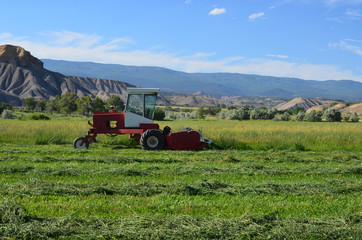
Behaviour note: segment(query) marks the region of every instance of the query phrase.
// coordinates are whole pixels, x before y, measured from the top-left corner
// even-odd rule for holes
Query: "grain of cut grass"
[[[57,238],[75,239],[254,239],[359,239],[362,234],[362,145],[360,124],[336,123],[310,123],[259,121],[186,121],[160,122],[161,127],[169,125],[176,131],[188,126],[202,130],[205,136],[216,142],[212,148],[201,151],[142,151],[137,143],[131,142],[126,136],[109,139],[103,136],[87,150],[75,150],[72,146],[73,138],[87,134],[87,119],[53,120],[44,122],[34,121],[1,120],[0,149],[0,236],[4,238],[23,239]]]

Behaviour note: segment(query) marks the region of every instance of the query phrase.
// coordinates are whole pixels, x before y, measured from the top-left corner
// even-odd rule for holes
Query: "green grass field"
[[[200,151],[142,151],[139,146],[126,137],[109,138],[101,136],[96,144],[92,144],[88,150],[78,151],[71,146],[73,138],[87,134],[87,119],[75,119],[71,118],[45,121],[0,120],[0,197],[0,238],[55,238],[110,239],[114,238],[135,239],[353,239],[361,239],[362,233],[362,124],[336,123],[313,123],[258,121],[182,121],[160,122],[161,126],[170,125],[175,131],[187,126],[202,130],[205,136],[216,142],[211,149]]]

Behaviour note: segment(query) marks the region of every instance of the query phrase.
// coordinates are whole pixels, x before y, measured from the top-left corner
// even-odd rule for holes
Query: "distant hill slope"
[[[352,113],[354,112],[360,115],[362,115],[362,102],[360,103],[354,104],[342,109],[342,111],[341,109],[342,114]]]
[[[334,81],[336,80],[322,81],[305,80],[294,78],[287,78],[263,76],[243,74],[225,73],[187,73],[159,67],[146,67],[128,66],[113,64],[103,64],[87,62],[77,62],[43,59],[45,66],[49,69],[68,75],[74,75],[78,76],[111,79],[127,82],[144,87],[157,87],[166,92],[191,93],[199,91],[216,96],[255,96],[279,98],[293,98],[297,97],[310,98],[316,98],[341,99],[349,101],[362,101],[362,83],[349,80]]]
[[[352,113],[362,114],[362,103],[356,103],[348,106],[346,103],[339,103],[334,101],[328,100],[313,99],[299,98],[295,98],[288,102],[277,105],[276,108],[279,110],[291,110],[297,107],[301,107],[308,113],[312,111],[313,110],[322,112],[325,108],[332,108],[338,110],[343,114]]]
[[[0,47],[0,101],[10,103],[13,105],[22,105],[22,99],[30,97],[35,97],[41,99],[49,99],[57,95],[61,95],[67,92],[74,92],[79,96],[89,96],[94,97],[98,96],[104,98],[111,94],[121,95],[125,99],[127,87],[136,87],[134,85],[123,82],[93,78],[68,76],[55,72],[49,71],[43,67],[43,62],[33,56],[27,51],[20,47],[9,45],[4,45]]]
[[[296,98],[286,103],[281,104],[276,107],[279,110],[288,110],[293,109],[297,107],[300,107],[304,109],[305,111],[311,108],[316,106],[320,106],[326,103],[324,103],[316,99],[300,98]]]

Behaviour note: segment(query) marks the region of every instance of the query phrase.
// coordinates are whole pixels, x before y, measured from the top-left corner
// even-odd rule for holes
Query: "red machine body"
[[[97,134],[101,133],[102,134],[143,134],[146,130],[151,129],[159,129],[159,125],[155,123],[142,123],[137,127],[125,127],[124,113],[107,112],[103,113],[101,112],[97,112],[93,114],[93,124],[91,124],[92,128],[92,132]]]
[[[208,142],[202,141],[200,139],[200,133],[196,131],[180,131],[182,132],[171,133],[166,136],[168,149],[175,150],[191,150],[189,149],[195,150],[199,150],[203,148],[208,146],[209,144]]]
[[[81,137],[76,139],[73,144],[76,149],[89,148],[89,144],[95,142],[96,136],[99,134],[104,134],[113,136],[120,134],[129,134],[129,138],[134,138],[140,142],[142,149],[149,150],[158,150],[162,149],[179,150],[199,150],[211,144],[211,140],[204,138],[200,132],[187,128],[184,131],[173,133],[169,127],[165,127],[162,131],[158,124],[147,118],[153,114],[156,98],[154,98],[155,93],[155,89],[130,89],[126,109],[126,111],[121,113],[113,112],[95,112],[93,115],[93,123],[87,122],[91,127],[85,137]],[[133,100],[134,96],[139,99]],[[139,100],[143,99],[143,103]]]

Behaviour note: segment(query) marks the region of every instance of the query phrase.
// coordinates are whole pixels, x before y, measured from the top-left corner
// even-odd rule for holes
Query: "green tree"
[[[281,116],[281,120],[284,121],[289,121],[290,119],[290,114],[287,112],[286,112]]]
[[[299,106],[296,106],[292,111],[293,115],[296,115],[300,112],[305,112],[304,108]]]
[[[82,96],[82,97],[77,99],[76,102],[77,108],[77,112],[82,115],[87,115],[91,109],[92,99],[91,100],[90,96]]]
[[[202,110],[205,112],[203,113],[209,115],[214,116],[221,111],[221,108],[219,107],[207,107],[209,108]]]
[[[61,112],[67,114],[71,114],[71,113],[76,111],[77,109],[76,101],[78,98],[76,94],[72,92],[67,92],[61,96],[61,98],[59,102],[60,110]]]
[[[96,97],[93,101],[91,105],[91,109],[93,113],[96,112],[105,112],[105,105],[104,101],[100,98]]]
[[[251,113],[251,118],[254,120],[258,119],[267,120],[273,119],[277,113],[277,110],[275,109],[267,109],[264,107],[254,109]]]
[[[50,113],[54,111],[59,112],[60,112],[60,105],[59,103],[61,98],[58,94],[56,97],[51,100],[48,101],[46,105],[46,110]]]
[[[198,118],[200,119],[204,119],[205,118],[204,113],[205,115],[205,111],[203,107],[199,107],[197,113],[198,111]]]
[[[230,116],[230,120],[249,120],[250,118],[250,113],[248,108],[244,107],[240,107],[240,108],[235,109],[231,111]]]
[[[37,102],[37,107],[38,107],[40,111],[44,111],[46,109],[47,101],[45,100],[41,100]]]
[[[0,103],[0,115],[5,109],[10,110],[12,110],[13,109],[11,105],[7,103],[1,102]]]
[[[37,103],[37,102],[34,97],[31,97],[24,99],[25,105],[27,110],[31,110],[31,111],[35,110]]]
[[[350,118],[351,122],[359,122],[359,118],[357,114],[357,112],[356,114],[355,112],[351,114]]]
[[[321,122],[322,118],[322,113],[318,112],[314,110],[311,110],[310,112],[305,115],[306,120],[309,122]]]
[[[326,109],[323,115],[323,118],[327,119],[325,120],[329,122],[333,122],[337,121],[340,122],[342,120],[342,116],[340,111],[337,110],[332,108],[327,108],[329,109]]]
[[[115,112],[122,112],[124,109],[124,103],[121,99],[119,95],[110,95],[108,100],[106,101],[107,107],[113,106],[115,108],[113,108]]]

